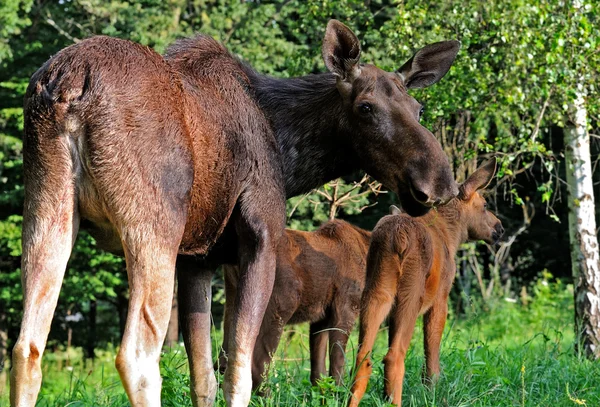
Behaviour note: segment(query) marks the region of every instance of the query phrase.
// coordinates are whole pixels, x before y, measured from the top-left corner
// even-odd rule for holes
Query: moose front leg
[[[209,406],[213,404],[217,393],[217,382],[212,368],[211,343],[211,289],[212,271],[203,270],[198,262],[193,257],[187,256],[178,256],[177,265],[179,313],[183,336],[190,368],[191,394],[192,402],[195,407],[202,406]]]
[[[237,266],[227,265],[223,265],[223,272],[225,284],[225,304],[223,320],[223,340],[218,359],[214,365],[214,369],[222,374],[225,372],[227,366],[228,354],[228,339],[230,335],[232,317],[235,313],[234,304],[237,291],[237,283],[239,275],[238,268]]]

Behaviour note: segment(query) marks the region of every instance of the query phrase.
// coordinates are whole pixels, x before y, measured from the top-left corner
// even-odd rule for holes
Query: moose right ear
[[[412,58],[396,71],[402,78],[407,89],[427,87],[439,81],[448,71],[453,63],[460,48],[460,42],[454,40],[434,43],[426,46],[415,53]]]
[[[390,211],[390,215],[398,215],[402,214],[402,210],[396,206],[394,205],[390,205],[389,209]]]
[[[323,42],[322,52],[325,64],[329,71],[341,79],[347,81],[351,81],[360,74],[359,62],[361,50],[359,41],[355,34],[344,24],[336,20],[330,20],[327,26],[325,36]]]

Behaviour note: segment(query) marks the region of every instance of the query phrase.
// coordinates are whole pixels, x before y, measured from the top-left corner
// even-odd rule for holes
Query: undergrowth
[[[532,289],[532,297],[527,306],[503,298],[484,306],[473,304],[466,317],[449,319],[443,340],[441,358],[443,373],[434,388],[425,387],[421,381],[423,359],[422,332],[418,326],[406,362],[406,372],[402,406],[446,407],[489,406],[600,406],[600,362],[592,362],[574,352],[572,331],[573,303],[572,288],[542,277]],[[44,381],[37,406],[92,406],[113,407],[129,405],[114,366],[114,349],[98,350],[95,362],[84,362],[80,350],[70,350],[68,367],[66,361],[67,352],[47,353],[44,357]],[[251,405],[263,407],[279,406],[345,406],[349,395],[349,384],[338,387],[331,378],[325,378],[316,386],[310,386],[309,377],[308,328],[302,325],[287,328],[264,386],[269,393],[268,397],[253,396]],[[163,376],[162,405],[172,407],[191,406],[188,369],[184,348],[180,345],[165,352],[161,359],[161,369]],[[387,329],[383,326],[373,352],[374,371],[361,406],[390,406],[383,396],[383,366],[381,362],[387,348]],[[347,350],[347,375],[345,383],[351,383],[351,366],[356,353],[357,335],[353,332]],[[220,330],[213,331],[213,355],[220,343]],[[8,405],[8,390],[0,395],[0,406]],[[219,389],[216,406],[225,406],[223,395]]]

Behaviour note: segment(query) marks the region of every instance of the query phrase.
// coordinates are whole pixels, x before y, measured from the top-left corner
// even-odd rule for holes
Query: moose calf
[[[285,324],[310,322],[311,381],[313,385],[326,371],[325,366],[328,338],[329,342],[330,375],[340,384],[343,374],[344,354],[348,336],[359,314],[361,297],[364,287],[366,259],[371,233],[341,220],[334,220],[324,224],[317,231],[307,232],[286,229],[277,247],[277,265],[274,287],[254,350],[252,369],[253,389],[258,388],[262,382],[265,369],[277,347]],[[226,302],[223,349],[219,358],[219,370],[225,371],[228,337],[231,333],[231,323],[238,280],[238,267],[229,265],[224,267],[226,290]]]
[[[372,368],[370,354],[379,327],[392,308],[389,330],[389,350],[384,359],[385,391],[395,405],[401,405],[402,389],[405,367],[404,362],[418,315],[424,314],[424,342],[427,376],[433,379],[440,371],[439,359],[440,343],[447,316],[447,301],[456,270],[454,258],[460,244],[469,240],[483,240],[489,243],[497,241],[504,232],[501,223],[494,214],[488,211],[486,202],[478,191],[486,187],[495,175],[496,163],[494,159],[481,166],[461,185],[459,195],[446,205],[419,218],[414,218],[400,213],[382,218],[373,230],[371,244],[367,259],[367,275],[360,316],[359,350],[356,362],[356,375],[349,406],[357,406],[364,395]]]

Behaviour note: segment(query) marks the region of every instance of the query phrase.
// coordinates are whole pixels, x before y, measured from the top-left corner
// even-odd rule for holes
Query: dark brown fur
[[[163,58],[145,46],[110,37],[94,37],[60,51],[33,75],[25,97],[23,263],[24,315],[19,338],[14,348],[11,381],[11,405],[34,406],[41,383],[41,359],[68,258],[82,220],[102,247],[125,255],[131,296],[125,334],[115,363],[133,405],[159,405],[161,380],[157,361],[168,323],[176,262],[178,271],[181,324],[191,369],[191,394],[194,405],[213,403],[217,389],[210,355],[210,283],[215,264],[236,263],[240,268],[239,290],[234,302],[229,365],[223,386],[227,404],[245,406],[249,402],[252,352],[259,327],[251,322],[262,319],[274,282],[276,245],[284,227],[286,196],[306,191],[328,180],[363,167],[396,191],[410,213],[419,214],[457,194],[446,158],[432,134],[418,123],[418,103],[406,93],[406,88],[428,86],[446,74],[459,48],[456,41],[437,43],[424,48],[396,74],[359,64],[360,46],[352,31],[336,20],[328,24],[323,50],[330,74],[283,80],[261,76],[232,56],[217,41],[204,36],[176,41]],[[372,113],[362,115],[355,109],[363,98],[374,106]],[[394,94],[381,93],[390,86]]]
[[[329,340],[329,373],[341,384],[345,359],[345,349],[349,333],[352,329],[360,311],[360,301],[364,287],[366,259],[371,233],[341,220],[335,220],[326,223],[314,232],[305,232],[286,229],[277,249],[277,266],[274,287],[256,343],[253,358],[253,388],[258,388],[262,382],[265,370],[277,348],[284,325],[310,322],[311,380],[313,384],[327,372],[325,366]],[[227,337],[230,323],[229,316],[235,311],[231,305],[237,289],[238,271],[236,266],[224,266],[227,299],[224,326],[224,339],[218,366],[222,372],[227,363]]]
[[[487,211],[484,198],[476,191],[488,185],[495,173],[495,160],[479,168],[461,187],[461,195],[443,207],[420,218],[412,218],[404,213],[383,217],[373,231],[367,261],[367,278],[360,317],[359,349],[355,366],[356,376],[349,405],[357,406],[364,394],[372,369],[370,355],[379,326],[391,310],[389,333],[389,350],[384,359],[385,371],[385,392],[394,405],[401,405],[404,362],[418,315],[424,313],[424,342],[427,378],[433,379],[440,373],[439,358],[440,343],[446,320],[448,296],[454,279],[456,269],[454,259],[459,245],[468,240],[483,240],[493,244],[504,232],[500,222],[493,213]]]

